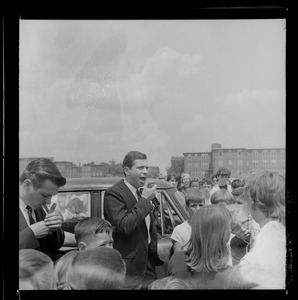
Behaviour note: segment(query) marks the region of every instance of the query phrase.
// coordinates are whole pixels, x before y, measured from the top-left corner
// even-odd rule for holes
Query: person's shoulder
[[[115,183],[111,186],[107,188],[106,192],[113,191],[117,190],[118,189],[122,188],[126,186],[123,179],[119,180],[119,181]]]

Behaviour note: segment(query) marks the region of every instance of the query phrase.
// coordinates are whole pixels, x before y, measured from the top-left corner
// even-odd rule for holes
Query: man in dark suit
[[[149,284],[157,278],[154,267],[164,264],[157,256],[157,234],[155,222],[151,212],[154,207],[151,202],[155,197],[156,184],[149,188],[147,179],[148,171],[148,163],[146,154],[135,151],[130,151],[125,157],[123,161],[123,170],[125,178],[106,190],[104,198],[104,216],[115,228],[113,235],[114,243],[113,247],[120,252],[126,264],[126,277],[125,288],[130,289],[147,289]],[[143,188],[140,195],[140,187]]]
[[[50,211],[46,213],[43,209],[42,206],[46,207],[46,204],[51,204],[51,197],[56,194],[61,186],[65,185],[66,180],[61,174],[54,163],[50,160],[45,158],[41,158],[32,161],[27,165],[20,177],[19,196],[19,249],[31,248],[41,251],[53,258],[57,250],[63,245],[65,237],[64,231],[61,229],[62,223],[62,215],[57,211]]]

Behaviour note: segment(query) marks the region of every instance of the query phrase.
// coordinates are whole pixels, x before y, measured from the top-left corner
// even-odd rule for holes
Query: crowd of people
[[[57,290],[140,289],[144,290],[169,289],[286,289],[286,241],[285,218],[285,178],[278,173],[265,170],[253,174],[245,180],[235,179],[230,183],[231,170],[220,168],[212,179],[205,178],[193,185],[191,175],[184,173],[179,177],[172,173],[166,178],[176,189],[175,196],[190,217],[186,221],[174,227],[171,237],[173,244],[167,269],[167,277],[157,278],[156,267],[164,264],[157,255],[157,242],[158,236],[156,220],[153,214],[156,185],[150,186],[147,179],[148,173],[148,162],[146,154],[136,151],[129,151],[123,159],[123,168],[124,178],[106,190],[104,197],[104,218],[86,217],[78,221],[73,236],[61,229],[63,218],[57,209],[45,209],[45,205],[50,205],[51,199],[66,182],[53,162],[45,158],[37,159],[29,163],[20,177],[19,216],[19,290]],[[67,241],[76,246],[57,259],[55,254]]]

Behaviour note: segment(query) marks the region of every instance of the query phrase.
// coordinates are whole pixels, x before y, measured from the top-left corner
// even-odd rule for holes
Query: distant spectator
[[[224,189],[218,189],[220,190],[216,190],[211,196],[210,200],[211,204],[226,205],[224,206],[229,205],[235,203],[234,201],[234,197],[233,196],[228,190]]]
[[[75,256],[77,255],[78,251],[76,250],[72,250],[68,252],[67,252],[56,261],[54,265],[54,272],[56,288],[59,290],[60,290],[64,289],[66,282],[66,274],[71,263]]]
[[[169,174],[166,180],[172,184],[176,189],[177,187],[177,191],[175,191],[175,195],[177,199],[183,208],[185,208],[185,198],[184,194],[180,191],[178,189],[179,181],[179,177],[173,174]]]
[[[277,286],[285,288],[286,266],[286,241],[285,218],[285,178],[277,172],[271,172],[267,170],[263,170],[251,175],[245,187],[243,195],[248,204],[251,216],[260,226],[260,231],[256,236],[250,251],[241,259],[240,264],[248,263],[251,264],[259,264],[268,269],[275,276],[279,283]]]
[[[278,281],[272,272],[267,268],[262,265],[258,264],[239,264],[233,267],[231,271],[227,277],[224,285],[224,289],[282,289],[284,288]]]
[[[26,269],[29,273],[33,274],[35,282],[35,286],[37,290],[50,290],[54,289],[54,265],[52,260],[49,256],[42,252],[34,249],[19,249],[19,270],[21,270],[21,280],[20,284],[23,288],[24,281],[23,280]]]
[[[112,235],[113,231],[113,227],[110,222],[104,219],[93,217],[87,217],[82,220],[75,226],[74,231],[75,238],[77,242],[78,247],[80,251],[87,249],[98,247],[108,247],[113,248],[113,239]]]
[[[232,192],[232,194],[234,198],[235,203],[239,203],[240,204],[244,203],[244,202],[241,197],[242,194],[244,190],[244,186],[245,184],[242,180],[238,179],[234,179],[231,184]]]
[[[164,290],[181,289],[185,289],[189,290],[192,289],[191,285],[183,280],[179,278],[176,278],[172,276],[168,276],[154,281],[149,285],[148,289],[151,290]]]
[[[231,214],[224,206],[212,205],[207,205],[195,212],[192,218],[191,223],[192,232],[191,233],[190,244],[186,251],[179,251],[174,253],[170,260],[168,267],[168,275],[177,277],[182,279],[191,285],[195,289],[222,289],[224,285],[225,279],[231,268],[230,264],[231,256],[228,244],[231,232]]]
[[[79,290],[106,290],[121,289],[124,287],[126,272],[126,265],[119,251],[112,248],[100,247],[84,250],[86,251],[79,251],[72,261],[66,275],[66,285],[64,289]]]
[[[186,190],[185,194],[186,204],[186,211],[189,215],[189,219],[185,221],[181,224],[176,226],[173,231],[171,237],[173,244],[173,252],[175,252],[186,249],[191,235],[191,220],[195,212],[199,209],[205,205],[206,199],[206,194],[197,187]]]
[[[205,190],[205,191],[207,195],[207,199],[206,204],[207,205],[211,204],[210,197],[211,197],[210,192],[214,184],[212,180],[208,178],[204,177],[201,181],[200,184],[200,188],[204,190]]]
[[[186,190],[190,188],[191,178],[190,174],[186,173],[182,173],[181,176],[181,180],[179,190],[185,194]]]
[[[231,171],[228,169],[223,167],[217,170],[216,177],[217,181],[216,183],[211,190],[210,193],[211,196],[216,191],[220,189],[225,189],[229,191],[230,192],[232,191],[231,187],[229,183],[229,179],[231,175]]]
[[[170,182],[173,186],[177,188],[178,187],[179,179],[177,175],[173,174],[168,174],[166,180],[166,181]]]

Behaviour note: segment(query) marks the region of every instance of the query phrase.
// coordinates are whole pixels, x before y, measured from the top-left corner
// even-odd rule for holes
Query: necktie
[[[149,232],[150,226],[150,214],[148,214],[145,218],[145,222],[147,227],[148,233],[148,245],[151,242],[150,231]],[[138,200],[141,196],[141,194],[140,190],[139,191],[137,188],[136,193]]]
[[[32,213],[32,208],[29,206],[26,207],[26,208],[28,212],[30,226],[31,225],[35,223],[35,221],[33,218]]]

